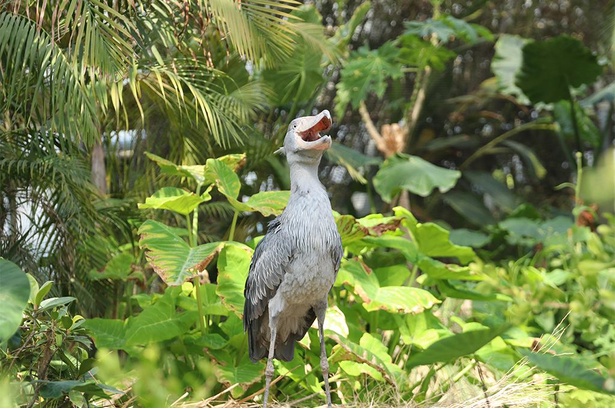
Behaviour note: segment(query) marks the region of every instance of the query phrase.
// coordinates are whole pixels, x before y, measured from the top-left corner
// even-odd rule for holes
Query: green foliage
[[[523,47],[529,40],[523,38],[518,36],[505,34],[500,35],[495,45],[495,54],[491,64],[491,69],[496,77],[498,87],[503,93],[517,97],[520,103],[529,104],[529,101],[523,92],[516,84],[517,75],[520,71],[523,63]]]
[[[306,29],[310,27],[306,22],[316,27],[322,23],[322,18],[314,5],[305,5],[291,12],[292,16],[301,20],[300,30],[293,36],[293,44],[291,53],[283,63],[269,69],[265,69],[262,74],[265,80],[272,85],[275,96],[275,105],[282,106],[292,103],[293,106],[312,99],[324,81],[321,61],[323,57],[323,51],[320,47],[327,47],[327,42],[320,30],[316,31],[316,36],[312,38],[307,38],[302,35]],[[320,43],[318,47],[310,47],[308,41],[316,41]]]
[[[25,274],[18,266],[11,262],[0,258],[0,281],[2,285],[0,288],[0,345],[5,345],[9,339],[15,332],[21,323],[22,319],[22,314],[27,304],[30,291],[30,284]]]
[[[587,368],[577,360],[566,356],[556,356],[547,354],[543,354],[527,351],[522,352],[530,363],[535,365],[539,368],[555,376],[562,381],[586,390],[609,393],[615,395],[615,378],[602,375],[591,368]]]
[[[444,15],[436,19],[429,18],[423,21],[412,21],[405,24],[406,29],[405,34],[413,35],[430,39],[434,38],[438,42],[444,44],[458,39],[466,43],[473,44],[481,39],[492,40],[493,36],[488,29],[480,25],[467,23],[466,21],[448,15]]]
[[[360,102],[364,100],[372,93],[379,97],[383,96],[388,84],[388,79],[399,79],[402,75],[402,70],[398,63],[399,50],[394,44],[389,42],[375,50],[370,50],[364,46],[355,52],[351,53],[350,60],[340,72],[344,80],[337,84],[336,113],[341,118],[348,104],[355,109],[359,107]]]
[[[24,286],[27,305],[20,315],[19,329],[13,332],[12,337],[0,347],[0,379],[11,379],[11,394],[16,404],[27,407],[65,407],[69,405],[77,407],[88,405],[95,399],[106,398],[121,391],[101,383],[94,376],[94,345],[84,326],[85,321],[83,317],[70,314],[69,309],[75,298],[71,297],[45,298],[53,285],[50,281],[40,286],[34,278],[18,270],[28,285]]]
[[[602,67],[598,64],[597,57],[578,40],[567,36],[560,36],[548,40],[529,42],[523,46],[523,64],[516,83],[533,103],[542,102],[550,103],[570,98],[570,89],[592,83],[602,71]],[[569,63],[574,60],[574,64]]]
[[[139,244],[143,248],[149,251],[148,258],[151,265],[165,283],[169,285],[180,285],[201,273],[223,246],[219,243],[208,243],[195,247],[191,247],[169,227],[159,222],[152,220],[148,220],[142,224],[139,230],[141,237]]]
[[[384,200],[389,202],[402,190],[406,190],[424,197],[429,195],[433,189],[437,188],[443,193],[454,187],[461,174],[459,171],[444,168],[436,166],[419,157],[404,154],[400,154],[386,160],[374,178],[374,187]]]

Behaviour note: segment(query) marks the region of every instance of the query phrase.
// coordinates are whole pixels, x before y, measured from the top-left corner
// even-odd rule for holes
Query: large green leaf
[[[239,316],[243,315],[244,297],[244,288],[246,279],[248,275],[249,268],[253,251],[247,246],[237,243],[228,243],[220,253],[218,260],[218,284],[216,292],[222,300],[223,304],[233,311]]]
[[[615,378],[605,376],[594,370],[587,367],[571,356],[561,356],[532,352],[528,350],[521,350],[521,352],[528,360],[532,364],[556,377],[560,380],[564,382],[582,389],[586,389],[604,393],[615,394]]]
[[[420,365],[427,365],[439,362],[444,363],[450,362],[460,357],[472,354],[501,334],[507,329],[504,326],[497,328],[488,328],[464,332],[443,338],[435,342],[422,352],[412,354],[407,362],[407,366],[411,368]]]
[[[415,194],[425,197],[431,193],[433,189],[437,188],[444,193],[454,187],[457,181],[461,177],[461,172],[440,167],[432,164],[419,157],[403,154],[399,154],[387,159],[373,179],[374,186],[376,190],[386,202],[390,202],[397,194],[403,190],[407,190]]]
[[[122,320],[98,318],[92,318],[85,321],[83,325],[90,333],[94,339],[95,343],[98,348],[118,349],[122,349],[125,347],[126,335],[125,322]]]
[[[475,256],[474,251],[469,247],[453,244],[449,239],[450,232],[447,230],[433,223],[419,223],[413,231],[413,235],[418,245],[420,251],[425,255],[431,257],[457,257],[462,264],[466,264],[472,260]]]
[[[10,261],[0,258],[0,344],[6,342],[15,332],[21,323],[23,317],[22,315],[27,305],[30,293],[30,284],[26,275],[17,265]]]
[[[207,159],[207,165],[206,176],[208,180],[215,181],[218,190],[224,195],[235,210],[251,212],[257,211],[265,216],[276,215],[280,214],[285,207],[290,196],[290,191],[278,191],[260,192],[252,196],[245,202],[237,201],[241,187],[241,183],[239,178],[230,166],[222,160],[218,159]]]
[[[271,215],[279,215],[283,211],[287,204],[290,197],[290,191],[283,190],[285,191],[265,191],[257,193],[250,197],[242,204],[247,207],[248,211],[256,211],[267,217]]]
[[[578,40],[568,36],[559,36],[547,40],[530,42],[523,47],[523,60],[522,69],[518,75],[516,84],[533,103],[541,102],[550,103],[570,98],[570,87],[576,88],[585,85],[591,84],[602,73],[602,68],[598,62],[597,57]]]
[[[206,163],[206,179],[209,181],[215,182],[219,191],[229,199],[236,200],[240,192],[241,187],[241,183],[238,176],[231,167],[220,159],[208,159]]]
[[[145,199],[145,203],[139,203],[138,206],[141,209],[160,209],[169,210],[185,216],[188,215],[192,212],[202,203],[211,199],[211,197],[208,190],[199,196],[194,193],[175,187],[163,187],[156,192],[151,196]]]
[[[136,316],[129,318],[126,327],[125,342],[126,346],[144,345],[171,339],[184,333],[190,327],[190,321],[184,319],[176,310],[175,304],[168,291],[162,297],[158,298],[154,304],[145,308],[141,313]],[[196,318],[196,312],[189,311],[182,314],[191,314]]]
[[[141,236],[139,245],[147,251],[146,255],[149,262],[153,268],[166,284],[174,286],[180,285],[203,271],[219,251],[223,248],[224,244],[216,242],[205,244],[192,248],[180,237],[173,232],[168,226],[153,220],[148,220],[141,225],[138,232]]]
[[[336,285],[347,284],[352,286],[357,294],[363,302],[363,307],[368,311],[375,311],[382,310],[394,313],[409,314],[416,314],[430,308],[434,305],[440,302],[430,292],[415,287],[393,286],[381,287],[377,277],[373,272],[368,272],[365,268],[363,264],[356,260],[348,260],[343,263],[338,274]]]
[[[376,293],[371,296],[369,301],[362,306],[368,311],[375,311],[382,310],[394,313],[405,314],[416,314],[430,308],[434,305],[441,302],[427,291],[415,287],[395,286],[389,286],[387,287],[379,287]]]
[[[495,75],[497,80],[497,85],[500,91],[506,94],[515,96],[521,104],[529,104],[529,100],[520,88],[516,84],[516,78],[522,66],[523,60],[523,46],[529,41],[516,35],[501,34],[495,44],[495,53],[491,65],[491,69]]]
[[[185,177],[195,180],[200,185],[214,182],[214,180],[206,179],[207,169],[207,165],[178,165],[166,159],[149,152],[145,152],[146,156],[151,160],[157,163],[162,173],[172,176]],[[235,171],[245,163],[246,158],[246,154],[228,154],[214,160],[222,162]]]

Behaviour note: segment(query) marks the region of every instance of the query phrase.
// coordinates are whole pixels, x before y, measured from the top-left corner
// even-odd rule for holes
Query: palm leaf
[[[87,142],[91,141],[96,132],[97,119],[95,114],[94,101],[86,90],[78,72],[65,56],[63,52],[45,31],[39,29],[33,21],[22,16],[3,12],[0,16],[0,60],[4,62],[0,70],[0,111],[23,121],[25,128],[46,128],[61,135],[71,135]]]
[[[272,66],[277,61],[290,53],[294,42],[292,37],[294,33],[288,19],[294,19],[290,13],[301,3],[294,0],[251,0],[239,2],[224,0],[199,0],[198,2],[209,10],[214,20],[240,55],[253,62],[262,62],[267,66]]]

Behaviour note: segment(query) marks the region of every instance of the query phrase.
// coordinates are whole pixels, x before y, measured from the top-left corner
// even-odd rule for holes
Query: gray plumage
[[[318,179],[318,166],[323,153],[332,144],[329,136],[320,136],[319,132],[329,130],[331,123],[329,111],[323,111],[319,115],[297,118],[289,126],[282,150],[286,155],[290,167],[291,185],[291,195],[287,206],[283,213],[269,224],[268,232],[255,249],[245,287],[244,328],[248,332],[249,356],[254,362],[267,356],[266,383],[264,405],[266,406],[273,369],[272,358],[288,361],[293,360],[295,343],[303,338],[310,326],[317,318],[321,345],[321,360],[328,406],[331,405],[328,377],[328,365],[324,343],[323,326],[328,294],[335,280],[343,252],[341,241],[333,216],[327,192]]]

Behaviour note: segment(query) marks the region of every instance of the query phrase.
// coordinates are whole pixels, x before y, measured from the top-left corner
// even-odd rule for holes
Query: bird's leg
[[[263,408],[266,408],[267,406],[270,385],[274,372],[273,360],[275,348],[275,344],[277,332],[277,320],[270,314],[269,322],[270,330],[270,342],[268,354],[268,358],[265,373],[266,380],[264,396],[263,404]]]
[[[327,305],[326,300],[324,304],[319,306],[314,309],[317,315],[320,343],[320,348],[321,352],[320,359],[321,370],[323,375],[327,403],[327,407],[331,407],[332,405],[329,381],[329,366],[328,362],[326,349],[324,335],[324,322]]]

